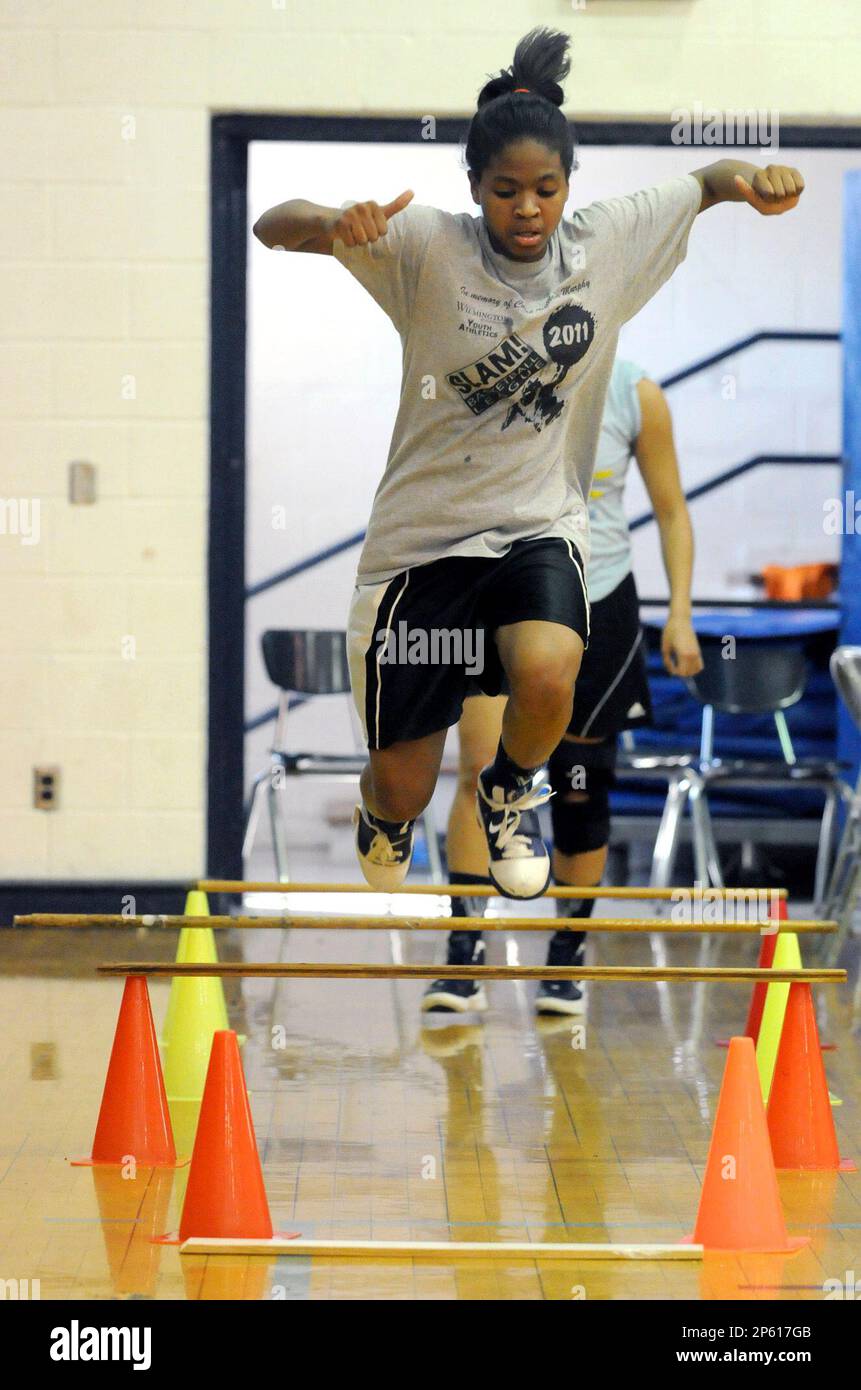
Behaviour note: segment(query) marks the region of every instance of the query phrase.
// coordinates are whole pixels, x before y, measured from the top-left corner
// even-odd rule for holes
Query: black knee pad
[[[548,766],[549,781],[555,794],[550,802],[554,847],[566,856],[598,850],[608,843],[610,827],[609,792],[615,780],[616,740],[611,738],[597,743],[574,743],[564,740],[554,752]],[[572,792],[579,793],[578,800],[569,800]]]

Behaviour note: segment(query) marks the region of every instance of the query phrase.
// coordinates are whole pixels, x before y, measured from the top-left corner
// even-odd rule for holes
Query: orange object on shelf
[[[835,592],[838,575],[837,565],[831,563],[817,563],[795,566],[768,565],[762,569],[762,578],[767,599],[797,601],[808,599],[825,599]]]

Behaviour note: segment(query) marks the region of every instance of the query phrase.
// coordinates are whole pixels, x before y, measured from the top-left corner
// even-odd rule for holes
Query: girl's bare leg
[[[502,744],[509,758],[522,768],[534,768],[546,762],[566,731],[571,717],[574,688],[585,646],[578,634],[564,625],[545,621],[527,621],[498,628],[494,637],[512,691],[503,717]]]
[[[449,878],[452,883],[463,873],[487,878],[488,854],[486,836],[476,820],[475,801],[478,772],[494,760],[501,733],[506,696],[493,697],[478,695],[465,700],[458,728],[459,744],[459,765],[457,786],[449,817],[446,844]]]
[[[369,761],[361,775],[360,786],[365,807],[376,817],[385,821],[402,823],[416,819],[430,802],[437,782],[447,731],[443,729],[418,739],[400,742],[383,749],[369,749]]]

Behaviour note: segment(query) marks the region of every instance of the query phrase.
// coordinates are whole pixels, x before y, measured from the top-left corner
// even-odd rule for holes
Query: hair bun
[[[511,66],[489,80],[479,93],[477,104],[478,108],[499,97],[512,94],[517,87],[527,88],[530,95],[535,95],[561,107],[564,101],[564,93],[561,82],[570,72],[570,59],[567,52],[570,42],[569,36],[542,26],[532,30],[518,43]]]

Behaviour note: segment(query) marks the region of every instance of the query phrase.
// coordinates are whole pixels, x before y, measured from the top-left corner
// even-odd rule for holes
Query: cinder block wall
[[[136,0],[0,0],[0,657],[0,874],[7,878],[189,877],[203,870],[205,845],[208,159],[210,116],[223,111],[466,115],[484,75],[509,62],[517,38],[537,22],[567,29],[575,40],[571,115],[666,118],[678,106],[777,109],[783,119],[858,121],[861,5],[851,0],[482,0],[423,0]],[[38,764],[61,767],[60,807],[53,814],[32,809],[32,768]],[[66,470],[73,459],[96,465],[96,505],[70,505]]]

